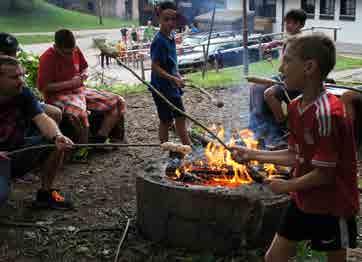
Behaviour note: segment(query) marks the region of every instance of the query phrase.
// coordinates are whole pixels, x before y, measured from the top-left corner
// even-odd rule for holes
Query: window
[[[255,15],[258,16],[271,18],[275,19],[276,15],[276,0],[254,0],[255,6]]]
[[[301,4],[301,8],[307,13],[308,18],[314,18],[315,14],[315,0],[302,0]]]
[[[355,20],[356,12],[356,0],[341,0],[340,9],[340,19],[343,20],[350,20],[354,21]]]
[[[335,0],[320,0],[320,19],[334,19],[335,7]]]

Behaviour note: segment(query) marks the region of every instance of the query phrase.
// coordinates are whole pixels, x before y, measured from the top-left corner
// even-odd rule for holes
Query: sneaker
[[[84,148],[80,148],[73,152],[71,156],[71,162],[76,163],[87,163],[88,161],[90,150],[90,148],[82,147]]]
[[[71,201],[68,197],[62,196],[57,190],[53,189],[49,190],[51,191],[39,190],[38,190],[35,203],[34,203],[36,207],[43,208],[48,208],[62,210],[66,210],[73,209],[73,205]]]

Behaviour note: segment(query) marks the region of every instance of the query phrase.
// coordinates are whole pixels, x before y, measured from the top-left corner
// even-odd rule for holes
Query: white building
[[[276,3],[276,14],[274,26],[274,32],[280,32],[281,28],[283,13],[283,2],[285,2],[284,13],[293,8],[303,8],[308,14],[308,18],[306,23],[306,27],[339,27],[342,29],[337,32],[337,41],[341,42],[362,44],[362,36],[361,32],[362,24],[362,1],[358,0],[274,0]],[[323,30],[325,33],[330,32],[332,37],[333,32],[329,30]]]
[[[362,34],[358,31],[362,29],[362,0],[247,0],[247,3],[250,9],[255,12],[257,16],[271,17],[274,22],[274,32],[280,32],[282,27],[283,15],[289,10],[293,8],[303,8],[308,14],[308,19],[305,27],[338,27],[342,29],[337,32],[337,41],[349,43],[357,43],[362,44]],[[242,9],[242,0],[224,0],[225,6],[228,9]],[[322,30],[326,33],[330,33],[331,37],[333,37],[333,30]]]

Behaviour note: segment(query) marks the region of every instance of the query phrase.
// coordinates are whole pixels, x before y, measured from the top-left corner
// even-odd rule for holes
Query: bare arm
[[[49,117],[44,113],[42,113],[37,115],[33,118],[33,120],[34,122],[39,129],[42,135],[48,139],[51,140],[57,135],[58,135],[62,134],[60,130],[54,120]]]
[[[300,177],[294,178],[288,181],[277,179],[269,179],[269,186],[273,192],[278,193],[285,193],[311,189],[319,186],[331,184],[335,181],[335,176],[327,174],[320,169],[316,168],[310,172]]]
[[[248,149],[244,147],[234,147],[233,150],[233,157],[236,161],[241,162],[243,162],[251,160],[256,160],[260,162],[277,164],[278,165],[291,166],[295,165],[296,161],[296,155],[293,151],[286,149],[287,150],[272,151],[258,150],[254,150]]]
[[[48,139],[50,140],[54,140],[58,149],[63,150],[71,147],[73,143],[70,139],[64,136],[58,127],[54,120],[49,117],[44,113],[43,113],[36,115],[33,119],[34,122],[40,130],[42,135]]]
[[[160,66],[159,62],[155,62],[153,61],[151,66],[153,71],[154,71],[161,77],[170,81],[176,82],[175,81],[175,80],[177,77],[170,74]]]

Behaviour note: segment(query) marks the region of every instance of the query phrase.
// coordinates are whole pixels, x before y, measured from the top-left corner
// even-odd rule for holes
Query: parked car
[[[208,56],[208,60],[207,60],[210,65],[214,65],[216,60],[219,66],[232,66],[241,65],[243,62],[243,39],[241,35],[236,35],[233,37],[224,37],[211,39],[210,43]],[[193,48],[191,52],[188,52],[179,56],[178,61],[179,69],[182,74],[187,72],[194,71],[202,67],[205,62],[204,55],[204,47],[199,45]],[[249,54],[250,62],[254,62],[258,61],[262,59],[259,54],[259,46],[258,41],[254,38],[258,35],[252,35],[248,43],[249,49]],[[278,57],[278,51],[272,51],[272,57]],[[207,44],[207,40],[199,44],[206,46]]]
[[[244,60],[244,47],[238,47],[234,48],[224,50],[221,50],[215,54],[215,58],[218,62],[220,67],[228,67],[242,65]],[[262,55],[259,50],[259,44],[255,44],[253,45],[249,45],[248,48],[248,53],[249,63],[254,63],[264,59],[263,58]],[[273,58],[278,58],[279,56],[279,50],[275,49],[274,49],[269,52],[269,56]]]
[[[178,48],[179,55],[185,53],[192,51],[192,47],[196,45],[199,45],[203,43],[208,41],[209,36],[209,32],[201,32],[203,33],[198,33],[189,35],[185,37],[182,41],[180,46]],[[218,32],[212,32],[210,40],[211,39],[222,38],[235,37],[236,35],[240,35],[240,33],[233,31],[222,31]]]
[[[184,38],[182,42],[182,45],[185,46],[191,46],[200,44],[208,40],[209,34],[209,32],[203,32],[201,33],[191,34]],[[239,33],[234,31],[222,31],[220,32],[212,32],[211,37],[211,39],[217,38],[228,37],[232,37],[237,35],[241,33]]]
[[[193,71],[199,68],[203,65],[205,60],[204,57],[204,46],[197,46],[193,47],[191,51],[183,54],[178,57],[178,64],[180,72],[183,73],[189,71]],[[240,46],[242,42],[238,42],[221,43],[225,41],[232,40],[234,39],[222,38],[216,39],[211,39],[209,49],[208,56],[208,60],[211,64],[211,61],[217,51],[235,47]]]

